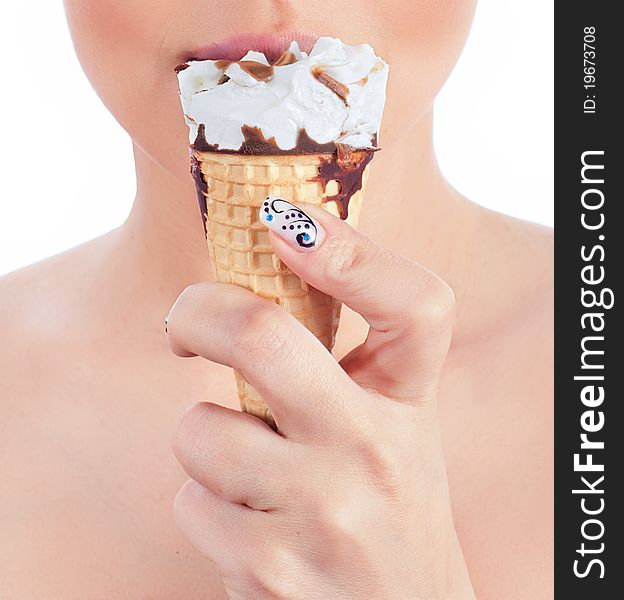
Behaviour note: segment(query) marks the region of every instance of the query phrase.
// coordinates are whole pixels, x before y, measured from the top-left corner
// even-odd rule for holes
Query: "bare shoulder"
[[[548,353],[552,334],[554,286],[554,255],[553,232],[551,228],[525,221],[496,212],[477,207],[466,245],[463,249],[466,257],[459,257],[468,271],[464,278],[469,282],[458,298],[458,325],[453,338],[458,349],[464,347],[468,349],[483,345],[490,347],[495,344],[519,349],[525,346],[537,358],[540,353]]]
[[[552,228],[488,210],[484,218],[490,221],[492,225],[491,230],[496,237],[506,253],[512,253],[518,259],[513,261],[516,266],[523,263],[525,267],[529,268],[534,275],[552,279],[554,248],[554,237]]]
[[[490,298],[489,309],[484,312],[486,320],[480,336],[483,346],[492,351],[491,362],[500,364],[504,382],[516,379],[508,397],[513,398],[515,389],[520,399],[530,398],[536,411],[543,416],[549,415],[552,406],[554,355],[554,236],[551,228],[489,211],[485,218],[491,221],[489,228],[491,245],[488,251],[492,256],[489,267],[480,280],[486,295]],[[514,365],[513,372],[507,372],[510,365]]]
[[[458,529],[478,598],[552,598],[552,489],[553,467],[552,446],[553,416],[553,299],[554,295],[553,232],[548,228],[485,210],[479,215],[480,251],[473,254],[476,265],[472,280],[473,289],[469,312],[464,315],[469,325],[452,358],[452,366],[440,406],[444,427],[445,449]]]
[[[62,266],[59,255],[20,269],[0,277],[0,315],[4,323],[4,334],[10,336],[8,340],[12,345],[20,340],[25,340],[25,335],[37,332],[40,319],[51,309],[50,294],[57,278],[57,273],[62,272]]]
[[[85,245],[75,248],[0,277],[0,314],[5,325],[5,335],[9,335],[9,341],[20,346],[26,344],[30,336],[43,334],[58,322],[59,310],[72,296],[78,280],[87,273],[81,273],[81,265],[84,265]]]
[[[491,241],[496,257],[494,265],[499,288],[502,295],[506,295],[506,303],[520,323],[548,329],[553,319],[554,279],[554,236],[551,228],[498,213],[488,211],[484,217],[490,224],[489,230],[492,237]]]
[[[60,351],[60,338],[65,346],[71,339],[70,333],[80,331],[80,315],[85,313],[84,307],[87,303],[85,283],[92,279],[94,259],[101,250],[102,237],[29,266],[0,277],[0,317],[3,323],[3,343],[0,347],[0,370],[5,373],[4,380],[5,391],[33,380],[40,374],[41,365],[45,362],[49,363]],[[2,396],[9,399],[13,394],[9,393]]]

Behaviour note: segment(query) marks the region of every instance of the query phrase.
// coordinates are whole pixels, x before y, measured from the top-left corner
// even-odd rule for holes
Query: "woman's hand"
[[[286,264],[310,284],[342,301],[365,318],[371,327],[366,341],[338,363],[307,329],[278,306],[238,287],[214,283],[194,285],[184,291],[167,317],[170,348],[180,356],[199,356],[235,368],[261,393],[276,419],[280,435],[252,416],[207,403],[194,406],[183,416],[175,441],[175,454],[191,478],[176,495],[175,516],[186,537],[216,565],[232,600],[322,599],[429,600],[474,598],[452,518],[445,467],[436,415],[436,396],[439,377],[451,336],[454,296],[444,281],[414,262],[384,250],[340,220],[315,207],[304,208],[321,229],[318,245],[305,251],[271,232],[272,246]]]

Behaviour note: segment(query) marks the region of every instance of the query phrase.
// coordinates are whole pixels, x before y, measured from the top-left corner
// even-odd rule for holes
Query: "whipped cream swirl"
[[[238,62],[215,60],[191,61],[177,68],[181,102],[189,131],[190,143],[195,142],[201,124],[206,142],[222,150],[239,151],[244,141],[244,126],[258,128],[266,140],[271,140],[281,151],[294,149],[302,131],[313,141],[320,145],[333,142],[359,149],[374,148],[384,108],[388,66],[368,44],[350,46],[335,38],[320,37],[309,54],[301,51],[295,40],[288,49],[272,66],[262,52],[250,51]]]

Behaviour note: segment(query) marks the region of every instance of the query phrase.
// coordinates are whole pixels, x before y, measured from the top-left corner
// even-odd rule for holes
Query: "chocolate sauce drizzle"
[[[220,149],[218,144],[211,144],[206,141],[204,124],[200,124],[196,138],[191,148],[201,152],[213,152],[231,154],[256,155],[289,155],[331,153],[336,151],[337,147],[333,141],[328,143],[320,144],[308,136],[307,131],[300,129],[295,146],[291,149],[284,150],[278,146],[274,137],[266,138],[260,128],[243,125],[241,129],[244,139],[240,148],[236,150],[228,149]]]
[[[304,129],[300,130],[295,147],[287,150],[280,148],[273,137],[266,139],[259,127],[242,126],[244,141],[239,150],[219,149],[218,144],[210,144],[206,142],[204,125],[200,123],[197,136],[191,147],[194,151],[230,154],[257,155],[283,155],[326,154],[318,168],[318,175],[311,180],[321,182],[324,193],[329,182],[333,180],[338,181],[339,191],[335,196],[325,197],[324,201],[337,201],[340,205],[340,218],[344,220],[348,217],[349,202],[352,197],[362,186],[362,177],[365,169],[377,150],[377,136],[373,136],[373,148],[365,149],[357,149],[347,145],[333,142],[320,144],[308,136]],[[206,202],[203,193],[207,193],[207,187],[197,160],[193,155],[192,170],[197,187],[202,215],[206,213]]]
[[[196,157],[191,154],[191,173],[194,180],[196,189],[199,206],[202,218],[202,222],[205,235],[207,235],[207,226],[206,222],[207,214],[207,202],[208,186],[204,176],[201,170],[200,164]]]
[[[271,65],[266,65],[255,61],[249,60],[232,61],[224,60],[217,60],[215,63],[215,67],[220,70],[225,71],[230,65],[235,63],[239,65],[241,69],[258,81],[267,82],[273,78],[274,74],[274,67]],[[218,84],[225,82],[222,77]]]
[[[273,64],[273,66],[286,66],[294,63],[298,61],[297,57],[294,53],[287,49],[282,54]]]
[[[348,106],[347,97],[349,93],[348,87],[332,77],[320,67],[317,65],[312,68],[310,72],[316,79],[339,97],[346,106]]]
[[[355,149],[350,146],[338,143],[336,151],[329,159],[323,159],[318,169],[318,175],[312,180],[321,182],[324,192],[329,181],[336,180],[339,185],[339,190],[336,195],[324,198],[324,202],[335,201],[340,204],[340,218],[345,221],[348,217],[349,203],[353,195],[362,188],[362,181],[364,170],[373,157],[378,148],[366,149]]]
[[[229,60],[218,60],[214,61],[215,67],[223,72],[232,64],[237,63],[246,72],[258,81],[267,82],[274,77],[274,66],[286,66],[299,61],[294,53],[287,49],[270,65],[266,65],[252,60],[241,60],[237,61]],[[189,67],[191,61],[198,61],[201,59],[191,58],[185,63],[179,65],[174,68],[175,73],[178,74]],[[230,79],[224,72],[217,85],[227,82]]]

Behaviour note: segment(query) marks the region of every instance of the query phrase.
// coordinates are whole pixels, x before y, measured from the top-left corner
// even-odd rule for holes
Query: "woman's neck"
[[[436,162],[432,140],[432,114],[429,113],[399,139],[381,138],[382,151],[377,154],[372,164],[360,226],[361,230],[384,246],[418,261],[440,274],[460,292],[463,284],[462,253],[457,251],[473,222],[471,205],[446,183]],[[159,310],[166,310],[185,286],[195,282],[213,278],[193,182],[190,175],[178,178],[155,161],[139,147],[135,147],[137,179],[137,194],[133,209],[126,223],[116,231],[111,251],[117,255],[113,272],[125,282],[125,289],[145,308],[150,305]]]

